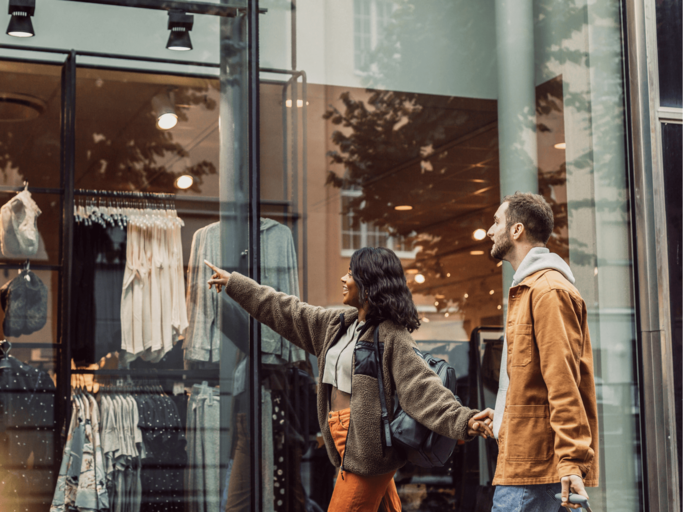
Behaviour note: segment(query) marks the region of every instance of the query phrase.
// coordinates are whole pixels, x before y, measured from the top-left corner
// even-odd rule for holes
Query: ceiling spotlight
[[[481,250],[474,250],[469,252],[471,253],[469,254],[477,256],[486,254],[485,253],[485,252]]]
[[[400,211],[408,211],[413,209],[413,207],[409,205],[398,205],[400,206],[395,206],[395,210]]]
[[[418,269],[407,269],[406,272],[408,274],[416,274],[418,273]]]
[[[416,274],[414,280],[419,284],[421,284],[425,282],[425,278],[424,275],[420,274]]]
[[[157,128],[164,130],[168,130],[174,127],[178,123],[178,118],[175,109],[174,93],[171,91],[169,92],[162,92],[153,97],[151,101],[153,110],[156,117],[156,122]]]
[[[193,49],[189,33],[192,29],[193,25],[193,15],[188,15],[181,11],[169,11],[168,28],[171,32],[166,47],[167,49],[177,51],[188,51]]]
[[[176,179],[174,184],[176,188],[183,190],[189,189],[193,184],[193,177],[189,175],[182,175]]]
[[[502,307],[503,306],[499,305],[497,307],[498,310],[502,309]]]
[[[469,297],[468,293],[465,293],[464,296],[465,300],[466,299]]]
[[[490,290],[489,293],[491,295],[493,295],[495,292],[495,290]]]
[[[31,18],[34,14],[35,10],[35,0],[9,0],[8,14],[12,15],[6,33],[5,34],[16,37],[33,37],[35,33],[32,25]]]
[[[503,265],[503,261],[499,261],[496,266],[499,267],[501,267]]]
[[[486,232],[485,230],[480,228],[480,229],[475,230],[473,234],[473,238],[478,241],[484,240],[486,236]]]
[[[554,148],[557,149],[566,149],[566,142],[562,142],[560,143],[554,144]]]

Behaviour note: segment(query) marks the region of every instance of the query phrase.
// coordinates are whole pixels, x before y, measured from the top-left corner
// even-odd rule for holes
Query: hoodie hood
[[[512,286],[516,286],[522,282],[528,276],[538,271],[545,269],[551,269],[559,271],[571,284],[575,284],[575,279],[568,265],[561,257],[554,253],[550,253],[549,249],[537,247],[530,250],[520,265],[513,277]]]
[[[268,218],[261,218],[260,221],[260,231],[262,232],[267,230],[275,226],[279,226],[281,224],[276,221]]]

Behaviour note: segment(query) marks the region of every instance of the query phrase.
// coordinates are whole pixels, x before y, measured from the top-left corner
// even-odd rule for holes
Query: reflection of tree
[[[444,214],[458,200],[467,196],[467,189],[457,190],[449,179],[458,174],[471,178],[476,176],[488,178],[491,168],[472,166],[463,166],[458,157],[458,148],[448,144],[460,134],[476,131],[477,123],[488,125],[489,119],[483,118],[471,119],[466,111],[448,107],[448,99],[418,94],[367,90],[367,100],[357,99],[345,91],[340,97],[344,110],[331,106],[323,116],[340,128],[332,134],[332,141],[338,149],[328,152],[332,164],[341,164],[344,168],[343,175],[330,170],[327,181],[334,186],[356,188],[363,192],[350,200],[346,208],[354,213],[354,220],[373,224],[396,236],[407,237],[408,242],[421,249],[414,266],[433,283],[446,278],[448,274],[466,274],[467,268],[444,267],[442,259],[470,249],[463,241],[463,229],[470,233],[492,218],[498,196],[497,188],[475,183],[475,188],[485,187],[489,193],[480,197],[480,204],[459,216]],[[403,215],[393,209],[398,205],[411,205],[415,214]],[[494,146],[486,151],[488,159],[496,158],[495,136],[491,136]],[[454,287],[448,299],[459,300],[463,297]]]
[[[174,163],[189,156],[188,150],[182,145],[174,140],[174,130],[161,130],[156,128],[156,118],[146,98],[138,117],[121,129],[121,123],[105,123],[97,124],[97,133],[78,138],[76,184],[80,188],[99,188],[104,181],[107,188],[156,191],[172,191],[175,179],[181,175],[190,174],[195,179],[191,189],[199,193],[205,176],[217,173],[215,165],[212,161],[203,160],[174,173],[170,168]],[[185,87],[175,89],[175,111],[178,117],[178,125],[188,121],[188,110],[192,108],[215,110],[217,106],[216,101],[209,97],[209,87],[218,88],[212,84],[206,88],[193,88]],[[161,162],[171,162],[168,165]]]

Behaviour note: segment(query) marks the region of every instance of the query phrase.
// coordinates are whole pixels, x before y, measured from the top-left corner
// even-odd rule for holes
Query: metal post
[[[249,234],[250,242],[249,257],[250,277],[260,283],[260,122],[259,96],[260,92],[259,59],[259,0],[249,0],[247,15],[248,33],[248,94],[249,182],[249,205],[250,219]],[[260,363],[260,351],[261,329],[260,323],[253,318],[250,318],[250,388],[251,408],[250,412],[251,422],[251,452],[252,511],[258,512],[262,511],[262,483],[261,476],[262,454]]]
[[[75,146],[76,56],[75,51],[71,51],[66,60],[62,70],[62,77],[61,151],[60,167],[62,194],[62,216],[60,244],[61,272],[60,278],[58,327],[59,343],[59,353],[58,388],[56,423],[58,432],[70,416],[71,352],[70,348],[71,336],[70,324],[71,316],[71,286],[73,243],[73,221]]]
[[[651,89],[649,62],[656,57],[656,44],[647,42],[657,35],[646,31],[648,6],[655,8],[648,0],[626,0],[624,4],[625,10],[627,98],[629,105],[629,141],[632,148],[632,224],[637,281],[637,319],[640,354],[642,416],[645,484],[649,510],[666,511],[680,511],[680,503],[676,446],[675,407],[673,396],[672,358],[670,352],[669,335],[662,324],[661,315],[662,302],[660,290],[669,283],[660,282],[658,267],[657,232],[654,181],[652,169],[653,155],[653,104],[656,92]]]

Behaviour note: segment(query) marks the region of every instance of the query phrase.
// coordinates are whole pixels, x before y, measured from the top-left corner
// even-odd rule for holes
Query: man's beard
[[[513,245],[510,236],[507,230],[504,238],[495,243],[491,251],[491,256],[496,259],[503,260],[506,255],[511,251]]]

